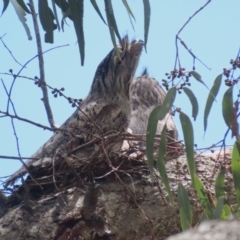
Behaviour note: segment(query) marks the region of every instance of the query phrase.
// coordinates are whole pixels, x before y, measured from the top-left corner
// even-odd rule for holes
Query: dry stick
[[[38,185],[39,185],[41,189],[42,188],[34,179],[31,174],[30,174],[27,166],[23,160],[22,159],[20,152],[20,150],[18,138],[15,127],[14,123],[13,118],[11,118],[11,122],[14,134],[16,141],[17,146],[17,150],[20,162],[21,162],[27,171],[32,180]],[[9,92],[7,90],[5,85],[3,81],[2,81],[4,88],[8,97],[9,102],[11,102],[12,106],[13,109],[16,114],[15,108],[10,96]],[[23,181],[23,178],[22,179]]]
[[[175,41],[176,51],[176,56],[175,60],[174,69],[176,69],[177,61],[179,64],[179,69],[180,67],[180,62],[178,48],[178,38],[180,41],[179,35],[186,26],[192,19],[194,17],[212,1],[210,0],[209,0],[201,7],[191,16],[189,18],[180,29],[176,35]],[[189,49],[185,47],[188,51],[194,58],[195,59],[199,60],[202,64],[202,61],[193,54]],[[203,65],[209,69],[211,68],[207,67],[204,63]],[[185,46],[187,45],[184,42]]]
[[[45,126],[43,125],[32,121],[18,116],[19,115],[13,115],[7,112],[1,111],[0,109],[0,113],[1,113],[11,118],[14,118],[19,120],[22,121],[29,123],[36,126],[44,129],[45,131],[45,129],[51,131],[52,131],[56,130],[47,126]]]
[[[10,156],[0,155],[0,159],[8,159],[21,160],[21,159],[24,160],[33,159],[34,160],[38,160],[39,158],[26,157],[22,157]]]
[[[40,74],[40,78],[43,83],[45,83],[45,82],[44,61],[40,35],[39,30],[37,19],[37,15],[35,11],[33,0],[29,0],[29,4],[33,20],[34,29],[35,33],[38,51],[39,67]],[[51,108],[49,102],[48,96],[48,92],[47,88],[45,84],[41,84],[41,88],[43,95],[42,102],[43,100],[44,105],[47,115],[50,126],[55,129],[56,127],[53,116]]]
[[[9,96],[9,93],[4,82],[2,78],[1,77],[1,81],[5,91],[8,97],[9,97],[10,102],[11,103],[14,114],[17,115],[14,104],[13,103],[10,97]]]
[[[7,49],[10,55],[11,55],[15,62],[21,66],[22,66],[22,64],[18,62],[12,53],[12,52],[7,46],[3,40],[3,37],[7,34],[5,34],[1,37],[0,38],[0,39],[5,48]]]
[[[91,121],[94,125],[101,133],[103,136],[103,132],[102,130],[91,117],[88,116],[80,107],[81,106],[77,106],[78,111],[82,113],[85,117],[87,117],[89,121]],[[44,83],[41,79],[40,86],[44,85],[49,88],[53,90],[54,90],[56,89],[52,87],[45,82]],[[30,80],[32,80],[36,82],[36,80],[35,79],[23,76],[20,76],[17,74],[18,77],[24,78]],[[64,98],[68,100],[69,98],[61,92],[61,94]],[[0,73],[0,74],[11,75],[13,74],[5,73]],[[59,89],[58,92],[60,92]]]

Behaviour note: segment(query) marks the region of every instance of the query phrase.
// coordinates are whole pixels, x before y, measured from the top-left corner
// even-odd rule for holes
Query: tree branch
[[[39,67],[40,74],[40,78],[43,83],[46,83],[45,80],[44,64],[43,53],[42,48],[41,41],[38,24],[37,19],[37,15],[35,11],[33,0],[29,0],[29,5],[31,10],[33,21],[34,28],[36,39],[38,51]],[[47,84],[41,84],[41,88],[43,95],[42,102],[43,100],[44,105],[47,115],[49,123],[51,127],[51,128],[55,129],[56,127],[53,116],[49,101],[48,96],[48,91],[46,85]]]

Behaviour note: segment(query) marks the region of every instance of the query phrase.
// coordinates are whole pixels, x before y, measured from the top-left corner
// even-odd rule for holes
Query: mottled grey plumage
[[[79,109],[73,113],[60,128],[65,130],[64,131],[58,130],[54,134],[36,153],[32,155],[32,158],[38,158],[38,161],[31,160],[25,164],[28,166],[41,164],[42,162],[61,157],[66,157],[73,154],[80,158],[83,157],[87,157],[92,154],[93,148],[86,148],[75,151],[72,150],[84,143],[86,143],[98,136],[113,130],[122,131],[126,130],[130,121],[131,111],[129,96],[129,88],[135,72],[139,60],[143,45],[143,41],[135,41],[129,42],[128,37],[124,37],[118,47],[121,56],[121,60],[119,60],[114,49],[107,55],[97,68],[90,92],[85,100],[84,99]],[[25,167],[23,167],[15,173],[6,181],[6,185],[13,184],[17,179],[26,173]],[[116,144],[113,149],[120,148],[121,144],[121,139],[115,139]]]
[[[131,116],[129,127],[131,129],[133,134],[146,134],[147,130],[148,118],[152,110],[157,106],[162,104],[165,98],[166,94],[165,92],[158,82],[153,78],[149,77],[145,70],[141,76],[136,78],[132,82],[130,88],[131,107],[132,111]],[[166,123],[167,129],[170,135],[174,139],[178,139],[178,134],[177,129],[173,120],[171,114],[168,114],[163,121],[159,121],[157,129],[157,134],[160,134],[163,128],[165,121]]]

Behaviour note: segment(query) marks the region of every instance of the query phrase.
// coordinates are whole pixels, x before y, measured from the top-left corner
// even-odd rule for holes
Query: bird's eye
[[[115,56],[114,59],[114,66],[117,67],[123,62],[123,59],[120,60],[118,56]]]

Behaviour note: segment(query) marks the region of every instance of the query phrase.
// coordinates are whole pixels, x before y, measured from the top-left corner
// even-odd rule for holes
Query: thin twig
[[[41,124],[31,121],[31,120],[20,117],[17,115],[13,115],[7,112],[1,111],[0,109],[0,113],[4,114],[4,115],[9,117],[13,119],[14,119],[14,118],[19,120],[22,121],[26,122],[41,128],[51,131],[55,131],[57,129],[52,129],[51,127],[45,126]]]
[[[179,64],[179,68],[181,68],[180,60],[179,56],[178,41],[178,39],[190,54],[193,57],[194,63],[196,58],[200,63],[201,63],[207,68],[210,70],[212,70],[198,58],[197,58],[195,54],[192,53],[192,52],[187,46],[184,42],[184,41],[181,40],[179,36],[182,31],[186,26],[192,19],[194,17],[202,10],[212,1],[210,0],[209,0],[201,7],[191,16],[189,18],[180,29],[176,35],[175,40],[176,52],[176,56],[174,66],[173,70],[174,68],[175,70],[177,66],[177,62]]]
[[[21,160],[22,159],[23,160],[27,160],[32,159],[30,160],[34,159],[32,160],[38,160],[39,158],[25,157],[10,156],[0,155],[0,159],[8,159]]]
[[[1,81],[3,86],[6,93],[9,98],[9,100],[12,106],[13,111],[15,115],[17,115],[15,107],[10,97],[9,97],[9,93],[8,92],[5,84],[2,78],[1,77]]]
[[[9,111],[9,107],[10,99],[12,91],[14,85],[16,80],[24,68],[33,60],[38,57],[38,54],[36,55],[27,61],[19,71],[17,74],[13,74],[13,81],[10,87],[9,94],[9,96],[7,106],[7,112]],[[69,46],[69,44],[64,44],[66,45],[62,45],[51,48],[43,52],[43,54],[44,54],[55,49],[63,47]]]
[[[36,12],[35,11],[33,0],[29,0],[29,4],[32,16],[35,34],[36,38],[38,53],[39,66],[40,76],[41,81],[44,83],[46,82],[45,79],[44,63],[42,47],[41,43],[41,39],[38,25],[37,16]],[[53,116],[49,101],[47,88],[45,84],[41,84],[41,88],[43,95],[42,101],[43,101],[47,116],[50,125],[54,130],[56,127]]]
[[[22,64],[18,62],[16,58],[14,56],[12,52],[7,46],[3,40],[3,37],[7,34],[5,34],[1,37],[0,38],[0,39],[5,48],[7,49],[10,55],[11,55],[15,62],[21,66],[22,66]]]

